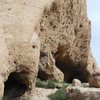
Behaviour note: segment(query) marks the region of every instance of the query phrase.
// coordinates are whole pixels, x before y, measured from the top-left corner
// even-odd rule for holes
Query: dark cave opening
[[[27,89],[26,85],[23,83],[21,78],[19,74],[20,73],[13,72],[15,73],[11,73],[8,78],[9,79],[5,82],[4,95],[3,100],[16,100],[14,99],[23,95]]]
[[[73,78],[74,79],[78,79],[82,82],[84,82],[82,83],[88,82],[88,76],[87,72],[82,69],[81,67],[76,65],[77,66],[73,66],[72,63],[67,63],[61,62],[56,60],[56,66],[63,72],[64,76],[64,80],[65,82],[72,83]]]
[[[88,82],[89,78],[89,74],[87,70],[85,70],[86,63],[85,65],[79,62],[77,63],[73,62],[69,59],[66,59],[66,62],[62,62],[64,61],[61,59],[59,59],[58,52],[55,53],[57,54],[53,53],[52,52],[53,57],[55,60],[55,64],[58,69],[62,72],[63,72],[64,76],[64,81],[68,83],[72,83],[73,78],[74,79],[78,79],[82,82],[84,83]],[[47,72],[46,74],[46,70],[44,70],[39,66],[40,69],[39,70],[37,78],[39,78],[44,81],[45,81],[51,78],[52,80],[52,75],[51,77],[49,73],[49,76]],[[41,60],[39,60],[43,62],[41,63],[44,68],[46,68],[46,66],[47,66],[45,62],[48,60],[46,59],[49,59],[47,54],[43,52],[39,53],[41,54]],[[63,60],[65,61],[65,59]],[[51,64],[52,66],[52,63]]]
[[[44,81],[48,80],[48,75],[44,72],[41,70],[39,70],[37,78],[42,79],[40,80]]]

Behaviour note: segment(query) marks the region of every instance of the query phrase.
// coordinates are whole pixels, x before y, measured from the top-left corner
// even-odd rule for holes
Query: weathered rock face
[[[0,3],[0,59],[0,100],[2,99],[4,93],[4,100],[8,99],[11,100],[11,98],[8,98],[7,95],[17,94],[15,96],[15,97],[21,95],[19,94],[18,94],[20,88],[20,85],[23,89],[21,90],[32,89],[32,87],[34,87],[36,77],[38,73],[38,69],[39,55],[40,57],[40,61],[39,65],[40,69],[39,74],[39,78],[40,76],[44,79],[52,79],[60,81],[64,81],[63,80],[70,82],[75,78],[80,79],[83,83],[85,80],[85,82],[89,80],[90,75],[96,71],[96,66],[94,62],[94,60],[90,51],[90,37],[91,39],[90,32],[90,22],[87,17],[86,10],[86,1],[84,0],[19,0],[21,1],[15,0],[1,0]],[[17,88],[14,93],[13,92],[13,88],[11,87],[10,89],[12,92],[9,93],[9,89],[10,85],[16,87],[18,87]],[[41,51],[40,48],[40,41],[41,43]],[[15,93],[17,90],[18,92],[16,93]],[[23,95],[24,91],[22,91]]]
[[[92,61],[93,57],[89,54],[90,50],[90,40],[91,36],[90,31],[91,24],[87,17],[86,10],[86,0],[54,0],[50,6],[49,7],[45,7],[42,18],[36,27],[36,34],[37,32],[41,41],[41,59],[40,66],[41,74],[42,76],[44,72],[44,78],[47,78],[47,79],[50,77],[48,73],[47,77],[45,77],[45,74],[47,74],[48,67],[52,67],[47,65],[49,57],[48,56],[46,60],[41,60],[48,55],[50,52],[54,58],[56,62],[55,66],[59,68],[64,74],[64,77],[65,81],[71,82],[73,80],[71,79],[77,78],[81,80],[83,82],[88,81],[89,78],[92,73],[94,73],[95,69],[95,65],[93,59]],[[52,78],[56,78],[53,74],[52,77]],[[44,68],[43,70],[43,66],[45,66]],[[53,71],[52,69],[51,73]]]
[[[98,73],[94,73],[89,79],[89,83],[90,87],[93,87],[100,88],[100,72]]]
[[[13,0],[1,0],[0,3],[0,49],[1,47],[0,52],[0,100],[2,100],[3,93],[5,95],[5,96],[4,99],[5,100],[6,98],[5,98],[9,90],[7,90],[10,86],[14,86],[11,84],[15,82],[15,87],[17,87],[17,83],[22,84],[23,87],[24,83],[27,89],[32,89],[33,85],[34,87],[36,77],[38,72],[39,53],[40,51],[40,42],[36,33],[34,33],[34,26],[36,22],[39,18],[44,4],[39,2],[41,1],[39,0],[37,0],[34,4],[34,0],[23,0],[19,1]],[[37,8],[35,7],[35,3],[36,5],[40,4]],[[11,100],[12,99],[7,97],[7,99],[7,100]],[[20,91],[16,89],[16,93]],[[5,89],[5,94],[4,93],[4,87],[5,87]],[[40,10],[39,6],[40,7],[43,6]],[[9,80],[6,82],[5,82],[7,79]],[[6,85],[4,86],[4,83],[4,81]],[[36,10],[34,9],[36,8]]]
[[[96,88],[90,88],[76,87],[71,87],[71,86],[67,88],[66,91],[67,99],[70,100],[100,100],[100,89]]]
[[[55,80],[62,81],[64,80],[64,75],[55,65],[55,60],[52,55],[51,53],[47,53],[43,58],[43,56],[41,57],[39,66],[40,68],[38,76],[39,77],[42,79],[46,79],[44,80],[49,79]],[[48,60],[48,61],[47,62],[47,60]]]

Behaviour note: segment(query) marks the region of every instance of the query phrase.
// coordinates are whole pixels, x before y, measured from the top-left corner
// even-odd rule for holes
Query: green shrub
[[[52,89],[56,88],[56,82],[53,80],[48,80],[48,88],[52,88]]]
[[[65,91],[65,88],[61,88],[61,89],[56,92],[57,93],[51,94],[48,96],[51,100],[66,100],[67,98]]]
[[[37,77],[36,84],[35,86],[38,87],[44,87],[44,82],[42,81],[38,78]]]
[[[66,96],[65,90],[68,86],[70,84],[63,82],[59,84],[62,84],[62,88],[57,91],[56,93],[52,94],[51,93],[48,97],[52,100],[66,100],[67,98],[67,94]]]
[[[66,88],[70,85],[67,83],[63,82],[62,84],[62,88]]]
[[[42,81],[38,78],[37,77],[36,85],[34,86],[44,88],[50,88],[54,89],[55,88],[60,88],[58,89],[62,88],[66,88],[68,85],[69,84],[64,82],[60,83],[54,80]]]

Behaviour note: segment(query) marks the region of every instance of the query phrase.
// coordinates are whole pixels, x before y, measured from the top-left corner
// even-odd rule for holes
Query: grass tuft
[[[52,89],[56,88],[56,82],[52,80],[48,80],[48,88],[52,88]]]
[[[67,98],[67,94],[66,96],[65,89],[67,87],[63,87],[55,93],[54,94],[50,94],[48,97],[52,100],[66,100]]]
[[[38,87],[44,87],[44,82],[42,81],[38,78],[37,77],[36,84],[35,86]]]

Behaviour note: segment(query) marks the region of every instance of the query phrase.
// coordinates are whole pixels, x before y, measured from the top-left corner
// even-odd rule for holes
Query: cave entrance
[[[23,95],[27,89],[26,85],[23,83],[21,78],[19,74],[19,73],[14,72],[10,74],[7,81],[3,84],[5,85],[4,91],[4,95],[3,100],[16,100],[14,99]]]
[[[78,66],[72,65],[72,63],[67,63],[61,62],[57,60],[56,59],[56,64],[57,68],[58,68],[63,72],[64,76],[64,81],[70,83],[72,83],[73,78],[74,79],[78,79],[82,82],[84,83],[88,82],[88,77],[89,79],[88,74],[86,71],[83,70],[85,69],[81,68],[81,66],[76,65]]]

